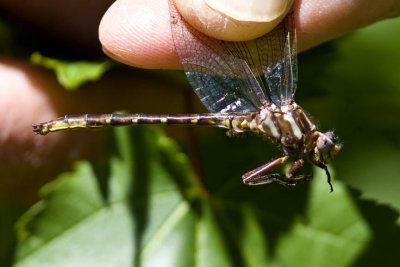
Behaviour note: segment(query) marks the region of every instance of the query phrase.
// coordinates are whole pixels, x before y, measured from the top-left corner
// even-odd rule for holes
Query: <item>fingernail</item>
[[[229,41],[244,41],[256,38],[261,36],[273,29],[285,16],[293,4],[293,0],[199,0],[175,0],[176,6],[178,10],[188,23],[198,30],[211,37]]]

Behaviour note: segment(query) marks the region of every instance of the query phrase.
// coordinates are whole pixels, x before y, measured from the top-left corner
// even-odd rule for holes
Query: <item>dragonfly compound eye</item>
[[[325,133],[320,133],[316,143],[316,147],[318,150],[320,157],[320,161],[327,163],[331,161],[341,149],[342,148],[342,144],[338,143],[338,139],[334,133],[332,132],[329,132]]]
[[[331,150],[334,145],[335,145],[334,140],[332,140],[328,134],[324,134],[322,132],[317,140],[317,148],[322,152],[326,152]]]

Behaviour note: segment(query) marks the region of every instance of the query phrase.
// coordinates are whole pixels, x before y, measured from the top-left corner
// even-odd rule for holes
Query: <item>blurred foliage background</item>
[[[172,128],[165,129],[174,142],[156,127],[136,127],[126,130],[109,130],[109,137],[103,145],[110,151],[103,158],[92,161],[83,159],[42,189],[39,202],[27,205],[17,199],[6,199],[0,205],[0,266],[9,266],[277,266],[398,266],[397,250],[400,239],[399,223],[400,197],[400,118],[400,18],[378,23],[301,54],[299,60],[299,82],[296,101],[313,116],[321,130],[334,129],[344,144],[344,148],[331,166],[335,182],[335,190],[331,195],[323,174],[317,171],[313,181],[293,190],[273,185],[253,188],[242,185],[241,178],[243,173],[264,163],[280,153],[277,147],[254,136],[242,138],[227,138],[223,130],[207,128]],[[127,77],[150,79],[161,87],[168,85],[174,89],[156,90],[135,88],[138,94],[120,107],[131,112],[164,113],[204,111],[180,72],[140,70],[114,65],[109,72],[118,72]],[[23,51],[27,60],[37,47],[33,45],[28,49],[9,46],[20,30],[3,23],[1,48],[4,54],[14,55],[16,50]],[[50,55],[54,57],[57,53],[52,47]],[[78,139],[81,133],[73,132],[74,138]],[[173,104],[164,102],[173,98]],[[63,62],[62,66],[74,67]]]

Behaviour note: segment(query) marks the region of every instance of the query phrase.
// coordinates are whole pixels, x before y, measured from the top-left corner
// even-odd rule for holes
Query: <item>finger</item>
[[[400,1],[396,0],[387,0],[383,1],[365,0],[361,1],[357,0],[340,0],[336,1],[322,0],[303,0],[295,2],[294,6],[296,21],[296,25],[299,41],[299,50],[305,50],[338,37],[344,34],[383,19],[398,16],[400,15]]]
[[[169,3],[174,3],[176,9],[186,22],[199,31],[213,38],[228,41],[246,41],[260,37],[269,32],[278,25],[292,8],[293,0],[249,0],[245,1],[241,0],[169,0]]]
[[[51,72],[45,71],[22,61],[0,57],[0,79],[5,82],[0,83],[0,114],[2,114],[0,137],[0,197],[7,199],[31,201],[36,197],[37,189],[44,183],[55,177],[62,171],[68,169],[73,160],[86,156],[94,152],[98,146],[92,142],[92,150],[84,149],[89,146],[85,142],[90,143],[95,140],[99,141],[99,135],[89,136],[82,135],[82,138],[74,140],[74,136],[60,135],[54,135],[47,138],[39,138],[32,133],[31,126],[33,122],[55,116],[59,109],[67,108],[62,100],[71,99],[58,84]]]
[[[127,0],[119,0],[114,3],[105,14],[101,22],[99,30],[99,37],[105,52],[110,56],[117,60],[130,65],[147,68],[179,68],[180,64],[176,53],[171,35],[168,0],[137,0],[133,1]]]
[[[115,59],[130,65],[147,68],[176,68],[180,66],[171,35],[168,0],[117,0],[105,14],[100,25],[99,32],[100,40],[106,53]],[[377,2],[373,0],[341,0],[337,1],[317,0],[295,1],[294,7],[299,49],[301,51],[337,37],[343,34],[382,19],[399,15],[400,11],[400,0],[389,0]]]

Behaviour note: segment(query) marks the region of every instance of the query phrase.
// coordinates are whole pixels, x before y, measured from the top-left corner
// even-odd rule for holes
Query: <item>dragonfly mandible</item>
[[[292,13],[288,14],[284,20],[271,32],[254,40],[243,42],[231,42],[214,39],[199,32],[185,22],[174,6],[173,0],[169,0],[172,33],[175,47],[187,77],[196,94],[210,113],[202,114],[160,115],[134,114],[95,114],[69,115],[46,122],[33,125],[33,132],[42,135],[61,130],[80,128],[95,128],[109,125],[114,126],[142,124],[176,124],[217,126],[228,129],[228,135],[233,136],[246,132],[252,132],[268,138],[282,147],[283,155],[243,175],[243,183],[250,185],[276,183],[286,186],[294,186],[311,178],[311,174],[302,174],[300,171],[306,160],[325,170],[331,191],[333,191],[330,174],[327,165],[343,147],[333,131],[320,132],[307,114],[294,100],[297,83],[297,51],[295,26]],[[290,161],[292,165],[286,173],[274,172],[277,168]]]

